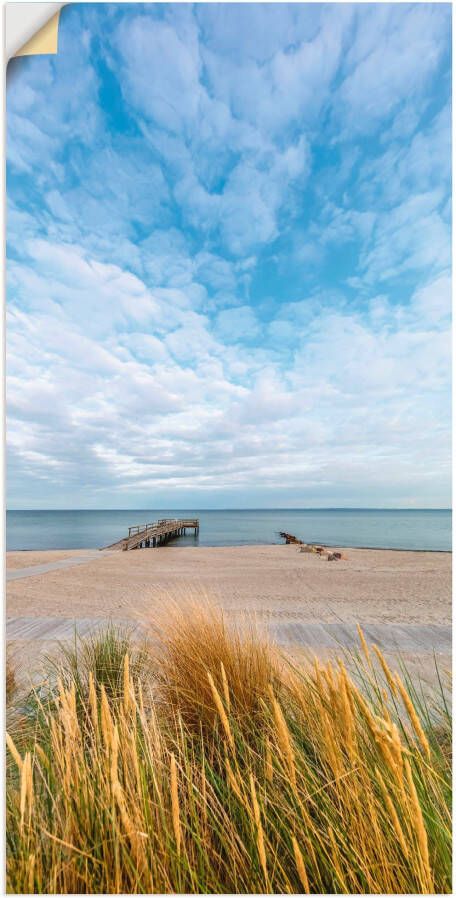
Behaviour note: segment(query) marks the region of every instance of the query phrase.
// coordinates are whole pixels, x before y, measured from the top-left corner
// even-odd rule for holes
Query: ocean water
[[[321,543],[327,546],[342,546],[446,551],[451,549],[451,510],[301,509],[241,510],[223,510],[211,511],[194,509],[176,510],[158,510],[42,511],[7,511],[7,550],[100,548],[127,536],[129,526],[148,522],[167,517],[199,517],[200,531],[198,536],[189,534],[168,545],[170,549],[185,546],[219,546],[280,543],[279,530],[287,531],[308,542]]]

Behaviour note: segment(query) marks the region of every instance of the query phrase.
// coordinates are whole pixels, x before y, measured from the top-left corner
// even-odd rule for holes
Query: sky
[[[70,4],[61,11],[58,55],[12,60],[7,75],[8,286],[7,291],[7,479],[9,508],[449,507],[450,501],[450,180],[451,13],[450,4]]]

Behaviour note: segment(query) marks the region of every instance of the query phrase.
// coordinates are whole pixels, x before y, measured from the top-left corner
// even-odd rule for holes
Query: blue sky
[[[70,4],[61,12],[58,55],[12,60],[7,85],[8,299],[7,307],[8,501],[15,508],[358,506],[444,507],[450,504],[450,179],[451,7],[445,4]]]

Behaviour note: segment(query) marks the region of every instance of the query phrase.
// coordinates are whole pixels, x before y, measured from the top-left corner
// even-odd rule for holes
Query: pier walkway
[[[171,540],[175,539],[186,533],[187,530],[194,530],[195,536],[199,531],[199,519],[162,519],[158,521],[145,524],[135,525],[129,528],[128,536],[104,548],[109,549],[117,549],[125,551],[133,549],[155,547],[166,544]]]

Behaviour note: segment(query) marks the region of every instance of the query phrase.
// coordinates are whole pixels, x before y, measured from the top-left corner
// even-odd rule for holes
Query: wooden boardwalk
[[[162,519],[158,521],[145,524],[141,524],[130,527],[128,536],[104,548],[109,549],[117,549],[126,551],[131,549],[155,547],[163,545],[176,538],[186,533],[187,530],[193,530],[196,535],[199,531],[199,519]]]
[[[451,626],[435,625],[376,623],[363,623],[363,631],[368,643],[375,643],[383,651],[422,653],[434,652],[447,654],[451,653]],[[269,628],[272,638],[281,646],[299,646],[318,653],[319,649],[339,650],[359,647],[359,639],[356,626],[352,623],[300,622],[286,623],[269,620]],[[63,641],[75,639],[75,633],[82,637],[86,636],[108,625],[109,618],[88,618],[50,617],[12,617],[6,620],[6,641]],[[133,629],[140,634],[145,632],[140,622],[131,618],[113,619],[111,623]]]

